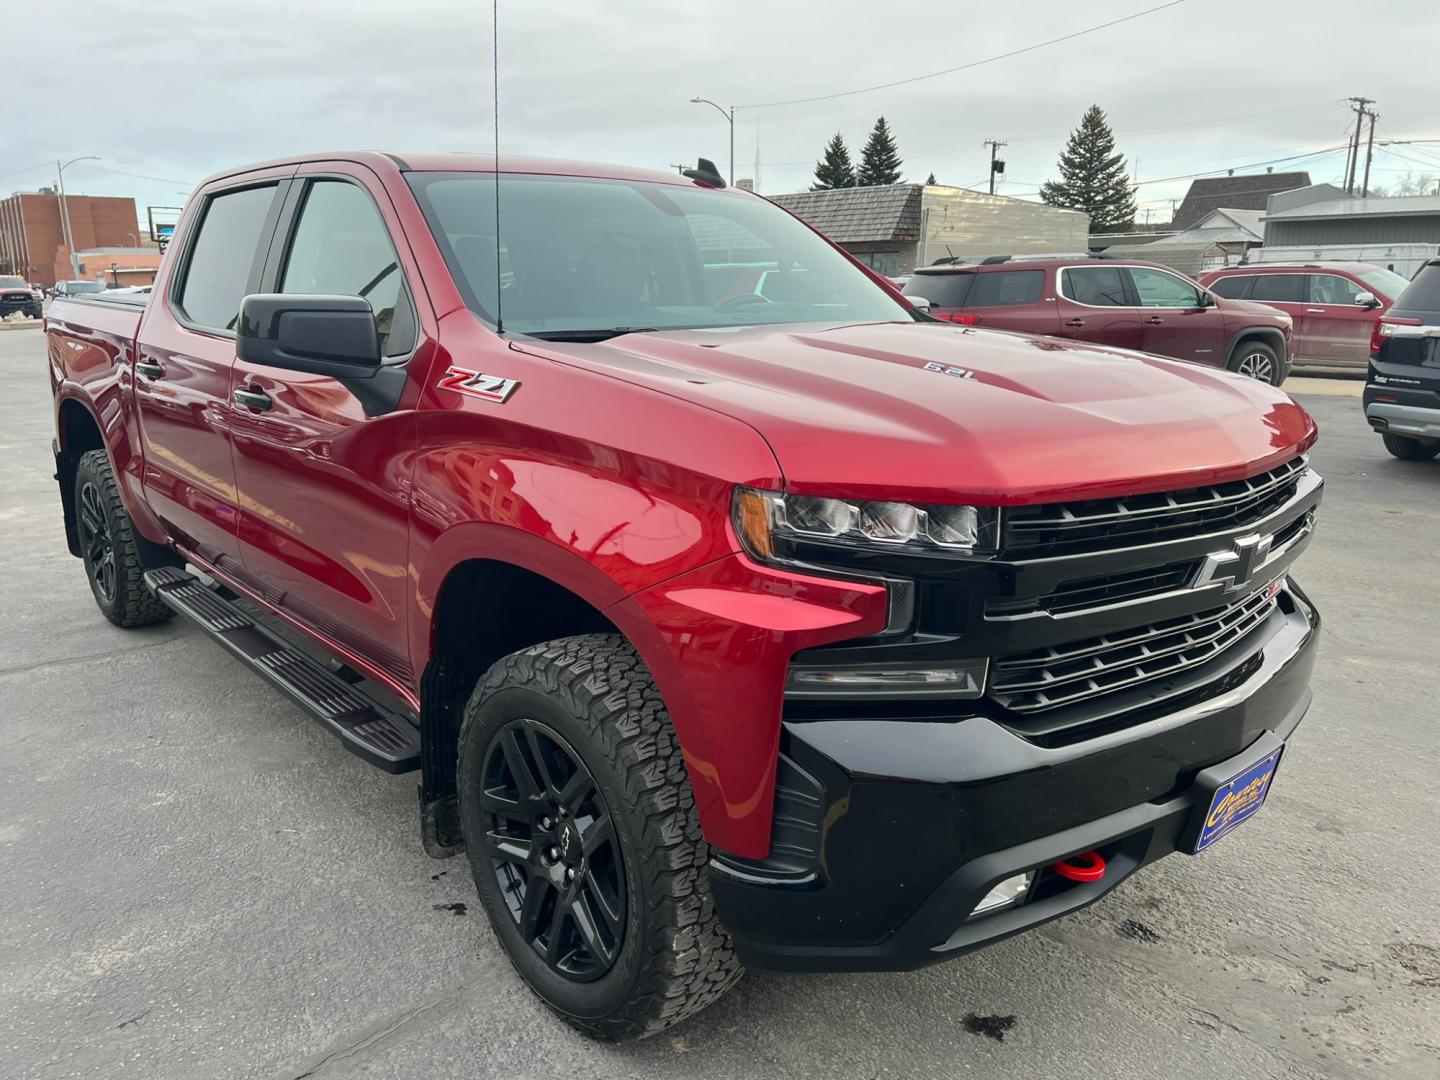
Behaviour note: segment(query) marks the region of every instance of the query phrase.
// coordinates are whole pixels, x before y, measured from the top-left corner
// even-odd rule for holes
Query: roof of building
[[[885,186],[843,188],[770,196],[771,200],[798,216],[834,242],[839,244],[893,241],[909,242],[920,238],[922,184],[897,184]]]
[[[1344,217],[1366,217],[1404,215],[1440,215],[1440,195],[1429,196],[1350,198],[1327,200],[1294,207],[1265,215],[1265,221]]]
[[[1254,234],[1256,238],[1263,237],[1264,229],[1263,223],[1264,209],[1221,208],[1214,210],[1196,225],[1201,228],[1220,227],[1236,227]]]
[[[1227,208],[1264,211],[1269,195],[1311,185],[1309,172],[1295,172],[1254,174],[1201,178],[1193,181],[1174,216],[1173,228],[1184,229],[1196,224],[1213,210]]]

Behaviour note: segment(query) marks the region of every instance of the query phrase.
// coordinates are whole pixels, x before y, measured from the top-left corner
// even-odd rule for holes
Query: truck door
[[[1136,349],[1142,348],[1141,310],[1131,296],[1123,269],[1117,266],[1093,265],[1060,269],[1060,287],[1057,302],[1061,336],[1094,343]]]
[[[369,417],[357,397],[338,379],[236,361],[233,388],[237,395],[234,440],[236,482],[240,495],[239,535],[246,569],[275,592],[284,611],[403,685],[412,685],[405,615],[410,586],[407,568],[409,515],[408,461],[416,443],[414,414],[402,411]],[[415,296],[408,282],[419,281],[404,244],[391,238],[403,236],[383,188],[361,167],[328,163],[323,167],[304,169],[277,232],[266,274],[265,292],[365,296],[375,311],[384,354],[396,365],[407,365],[420,339]]]
[[[283,196],[284,179],[274,178],[204,194],[187,230],[176,267],[156,289],[140,330],[134,381],[143,446],[143,484],[146,500],[174,538],[196,555],[213,563],[238,559],[237,502],[232,461],[230,379],[235,357],[235,326],[242,298],[258,279]]]
[[[1228,343],[1223,314],[1216,306],[1202,306],[1202,301],[1209,299],[1198,285],[1173,273],[1149,267],[1134,266],[1126,268],[1142,308],[1143,349],[1149,353],[1221,367],[1229,360],[1225,351]]]

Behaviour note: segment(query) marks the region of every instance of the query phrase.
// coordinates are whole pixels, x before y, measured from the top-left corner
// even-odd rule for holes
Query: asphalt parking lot
[[[1313,459],[1329,483],[1319,531],[1297,574],[1326,617],[1312,712],[1293,743],[1264,812],[1205,857],[1166,859],[1083,912],[986,951],[908,976],[751,976],[709,1012],[640,1045],[596,1045],[553,1020],[513,975],[480,914],[463,860],[430,862],[418,846],[414,779],[375,772],[221,650],[181,623],[127,633],[104,622],[64,544],[49,449],[52,421],[39,331],[0,333],[0,597],[0,1078],[194,1078],[747,1077],[1433,1077],[1440,1074],[1440,741],[1435,696],[1440,624],[1436,537],[1440,535],[1440,466],[1393,461],[1361,419],[1354,384],[1321,385],[1300,396],[1324,431]]]

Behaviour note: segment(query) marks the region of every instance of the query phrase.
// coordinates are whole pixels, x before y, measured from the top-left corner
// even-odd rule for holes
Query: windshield
[[[411,173],[407,176],[467,303],[478,315],[494,323],[498,301],[506,329],[541,336],[584,338],[587,331],[707,328],[779,323],[911,321],[912,313],[807,227],[765,200],[742,192],[622,180],[506,174],[500,189],[500,246],[497,260],[494,175],[474,173]]]
[[[1393,299],[1399,296],[1409,282],[1400,275],[1387,269],[1377,267],[1359,272],[1360,279],[1375,292],[1387,299]]]
[[[27,284],[22,278],[13,276],[0,276],[0,288],[12,289],[17,288],[28,288]]]

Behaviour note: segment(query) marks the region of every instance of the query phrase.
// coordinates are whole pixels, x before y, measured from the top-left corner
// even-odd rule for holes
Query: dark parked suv
[[[932,315],[952,322],[1047,335],[1127,348],[1228,369],[1277,385],[1289,374],[1292,318],[1261,304],[1223,298],[1170,268],[1136,261],[1119,262],[1086,256],[993,256],[973,262],[948,262],[918,269],[903,288],[906,296],[927,298]]]
[[[1404,460],[1430,460],[1440,454],[1440,258],[1424,264],[1387,313],[1375,322],[1370,343],[1370,360],[1362,404],[1371,427],[1381,434],[1387,451]]]
[[[1377,316],[1385,314],[1406,286],[1406,279],[1386,268],[1365,263],[1318,262],[1310,263],[1265,263],[1219,269],[1200,276],[1202,284],[1221,297],[1265,303],[1291,316],[1295,327],[1293,351],[1295,367],[1359,372],[1366,368],[1370,335]]]

